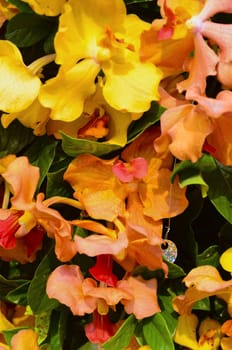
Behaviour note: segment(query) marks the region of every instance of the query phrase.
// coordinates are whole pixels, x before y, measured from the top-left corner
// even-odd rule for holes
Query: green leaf
[[[50,327],[48,336],[49,346],[49,350],[54,350],[63,349],[63,343],[65,335],[65,331],[67,326],[67,314],[66,310],[58,313],[55,309],[52,313],[50,323]]]
[[[232,223],[232,167],[225,166],[220,163],[211,156],[209,155],[205,155],[197,162],[202,172],[204,178],[209,187],[208,196],[210,200],[218,211],[228,222]]]
[[[183,278],[186,274],[184,270],[179,266],[166,260],[167,259],[164,259],[166,264],[168,265],[168,278],[170,279]]]
[[[205,298],[203,299],[202,299],[194,303],[193,310],[211,311],[211,307],[209,298]]]
[[[160,115],[166,110],[162,107],[156,102],[152,102],[151,107],[147,112],[145,112],[141,118],[135,121],[129,126],[128,133],[128,142],[132,141],[137,137],[146,129],[150,126],[155,124],[160,118]]]
[[[15,327],[15,328],[7,330],[2,331],[2,332],[4,336],[4,338],[6,342],[10,347],[11,343],[11,340],[13,336],[21,330],[28,329],[28,327]]]
[[[77,349],[78,350],[98,350],[98,346],[97,344],[93,344],[93,343],[88,342],[84,344],[84,345]]]
[[[26,306],[27,304],[27,294],[28,288],[30,284],[30,281],[28,281],[22,284],[18,287],[10,291],[6,296],[6,300],[13,303],[22,305]]]
[[[222,251],[223,251],[231,247],[232,245],[232,224],[228,223],[225,223],[221,228],[219,232],[219,241]]]
[[[73,190],[72,189],[70,185],[66,182],[63,179],[64,170],[60,170],[62,171],[58,171],[50,173],[47,174],[46,194],[46,197],[58,196],[71,197],[72,197]]]
[[[47,337],[50,325],[51,317],[51,311],[52,313],[51,309],[49,312],[35,315],[35,331],[37,332],[38,336],[38,341],[40,345]]]
[[[52,28],[52,22],[48,20],[45,16],[41,16],[34,13],[19,13],[14,16],[7,24],[5,36],[6,39],[11,41],[19,47],[28,47],[38,42],[47,36],[50,32]]]
[[[164,293],[163,295],[159,293],[158,294],[159,305],[160,305],[162,311],[161,312],[162,317],[163,317],[166,322],[168,328],[171,335],[172,336],[174,335],[176,328],[178,318],[178,314],[173,310],[173,304],[172,306],[173,299],[175,295],[174,293],[169,293],[169,290]]]
[[[57,260],[54,251],[54,247],[43,259],[36,270],[33,278],[29,287],[27,296],[28,298],[28,303],[35,314],[38,314],[43,312],[47,312],[57,307],[59,304],[57,300],[48,298],[46,292],[46,288],[47,280],[51,272],[59,265],[59,261]]]
[[[6,1],[16,6],[20,11],[21,12],[26,12],[31,13],[33,12],[29,5],[26,3],[22,1],[18,0],[8,0]]]
[[[29,281],[23,279],[13,280],[9,280],[4,277],[5,276],[0,275],[0,299],[6,300],[5,299],[7,294],[19,287],[23,285]]]
[[[218,245],[214,245],[209,247],[200,254],[197,255],[197,260],[196,258],[197,264],[197,266],[206,265],[211,265],[217,267],[219,266],[219,259],[221,254],[221,250],[219,246]]]
[[[123,350],[128,346],[134,333],[137,323],[137,321],[133,315],[130,315],[124,322],[117,332],[116,333],[110,340],[100,346],[105,350],[113,350],[111,349]]]
[[[179,178],[179,183],[181,188],[191,185],[199,185],[201,188],[202,196],[203,198],[207,196],[208,189],[209,187],[203,178],[201,172],[196,163],[193,163],[189,161],[183,161],[176,165],[176,166],[172,174],[172,182],[177,174],[178,174]]]
[[[110,144],[106,142],[100,142],[83,139],[73,138],[61,132],[62,136],[62,147],[65,153],[70,156],[74,157],[83,153],[89,153],[98,156],[103,156],[108,154],[116,150],[120,149],[120,146],[112,144]]]
[[[0,125],[0,157],[2,157],[8,154],[16,154],[20,152],[27,146],[35,139],[35,137],[32,132],[32,130],[23,126],[16,120],[10,124],[6,129],[2,127],[1,122]]]
[[[154,317],[144,321],[143,329],[144,337],[146,341],[147,345],[149,345],[150,346],[152,350],[173,350],[175,349],[171,334],[169,330],[166,322],[164,318],[161,314],[162,313],[158,313],[154,315]]]
[[[32,164],[40,168],[40,180],[38,186],[40,186],[46,176],[53,161],[55,156],[56,148],[58,141],[52,140],[54,139],[46,136],[41,136],[43,137],[37,137],[35,141],[30,145],[24,153],[24,155],[28,157],[31,163]]]

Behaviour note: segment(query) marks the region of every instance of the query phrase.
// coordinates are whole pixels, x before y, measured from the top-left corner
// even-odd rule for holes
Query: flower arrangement
[[[0,350],[171,350],[232,350],[232,61],[232,0],[189,0],[187,4],[182,0],[49,0],[0,0],[0,290]]]

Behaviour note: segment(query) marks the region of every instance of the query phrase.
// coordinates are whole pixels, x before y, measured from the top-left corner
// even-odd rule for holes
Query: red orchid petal
[[[1,210],[0,217],[0,246],[1,246],[6,249],[11,249],[15,247],[16,245],[16,241],[15,234],[20,227],[20,225],[18,222],[18,220],[22,214],[22,212],[20,211],[13,212],[8,210]]]
[[[40,246],[41,245],[44,234],[45,231],[40,227],[36,226],[38,227],[34,227],[25,237],[24,235],[24,241],[27,248],[27,256],[30,257]]]
[[[106,315],[101,315],[96,311],[94,311],[93,316],[93,322],[90,323],[85,326],[85,333],[88,339],[93,343],[97,344],[101,344],[105,342],[110,338],[113,336],[116,331],[116,328],[114,324],[110,322],[108,314]]]
[[[112,273],[112,266],[113,260],[111,255],[109,254],[104,254],[97,256],[97,260],[95,265],[91,268],[90,267],[89,271],[94,278],[99,281],[104,282],[109,286],[114,287],[116,286],[118,279],[116,275]]]

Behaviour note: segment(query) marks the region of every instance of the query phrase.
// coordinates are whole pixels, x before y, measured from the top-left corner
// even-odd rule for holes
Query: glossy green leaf
[[[209,155],[204,155],[198,162],[200,168],[203,176],[205,180],[209,187],[208,196],[211,201],[221,215],[225,217],[228,222],[232,223],[232,167],[225,166],[220,163],[211,156]]]
[[[46,291],[46,285],[48,277],[50,274],[59,264],[58,260],[56,259],[54,251],[52,249],[43,259],[36,270],[28,290],[28,303],[34,313],[38,314],[43,312],[47,312],[53,309],[59,305],[58,300],[48,298]]]
[[[218,245],[214,245],[209,247],[200,254],[197,255],[197,266],[204,265],[211,265],[217,267],[219,266],[219,259],[222,252],[221,251],[220,247]]]
[[[28,47],[38,42],[44,38],[48,35],[52,28],[52,22],[48,20],[45,16],[41,16],[34,13],[20,13],[16,15],[8,22],[6,31],[5,36],[6,39],[11,41],[19,47],[23,48],[24,47]]]
[[[49,312],[45,313],[45,312],[35,315],[35,329],[38,335],[38,343],[40,344],[47,338],[49,329],[50,328],[51,312],[50,310]]]
[[[60,171],[48,173],[47,175],[46,194],[47,197],[58,196],[72,197],[73,190],[72,189],[70,185],[66,182],[64,182],[63,177],[64,172],[65,171],[61,170]]]
[[[133,315],[130,315],[124,322],[122,325],[113,337],[108,341],[106,343],[102,344],[102,348],[105,350],[113,350],[111,349],[124,350],[128,346],[134,333],[137,323],[137,321]]]
[[[206,311],[210,311],[210,309],[211,307],[209,298],[205,298],[203,299],[202,299],[196,302],[193,307],[193,310],[199,310]]]
[[[44,137],[37,137],[35,141],[28,147],[24,154],[24,155],[28,157],[31,164],[40,168],[40,178],[38,186],[40,186],[47,174],[53,162],[55,155],[57,143],[58,142],[53,140],[53,139],[46,136],[42,136]]]
[[[163,317],[166,322],[167,326],[171,336],[173,336],[175,332],[178,318],[178,314],[173,310],[172,302],[175,295],[174,293],[169,293],[169,291],[166,291],[165,294],[159,293],[158,298],[160,307],[162,311],[161,312],[162,317]]]
[[[26,12],[31,13],[33,12],[29,5],[26,3],[20,0],[8,0],[6,1],[16,6],[20,11],[21,12]]]
[[[150,346],[152,350],[173,350],[175,349],[171,334],[167,325],[167,323],[165,319],[162,315],[161,313],[156,313],[153,317],[148,319],[144,321],[143,330],[144,336],[146,343]]]
[[[161,114],[163,113],[165,109],[155,102],[152,102],[151,107],[147,112],[145,112],[141,118],[135,121],[129,126],[128,133],[128,142],[132,141],[137,137],[146,129],[150,126],[155,124],[160,118]]]
[[[98,346],[97,344],[93,344],[93,343],[88,342],[84,344],[84,345],[77,349],[78,350],[98,350]]]
[[[13,336],[21,330],[26,329],[28,329],[28,327],[16,327],[14,328],[9,330],[5,330],[2,332],[4,336],[4,338],[6,342],[10,347],[11,344],[11,340]]]
[[[209,187],[205,181],[204,180],[200,169],[196,163],[193,163],[189,161],[183,161],[176,165],[176,166],[172,174],[172,181],[178,173],[180,187],[182,188],[186,187],[190,185],[199,185],[201,189],[202,196],[203,198],[207,196],[208,189]]]
[[[30,284],[30,281],[27,281],[16,288],[10,291],[6,296],[6,300],[13,303],[22,305],[26,306],[27,304],[27,294],[28,288]]]
[[[27,283],[28,281],[24,279],[11,280],[4,277],[5,276],[0,275],[0,299],[4,300],[6,298],[7,294],[23,285]]]
[[[103,156],[111,153],[116,150],[120,149],[120,146],[107,143],[108,142],[100,142],[83,139],[74,138],[67,135],[61,132],[62,136],[62,147],[65,153],[70,156],[73,157],[85,153],[89,153],[98,156]]]
[[[49,350],[52,350],[63,349],[63,345],[67,323],[67,314],[66,310],[62,312],[57,312],[55,309],[52,313],[50,323],[50,327],[48,337],[49,346]]]
[[[6,129],[2,127],[1,122],[0,123],[0,157],[2,157],[8,154],[17,154],[22,151],[25,147],[31,144],[31,143],[35,138],[35,137],[32,132],[32,130],[24,127],[16,120],[14,122],[9,125]]]
[[[166,264],[168,265],[168,277],[169,279],[182,278],[186,275],[183,269],[179,266],[166,260],[167,259],[164,259]]]

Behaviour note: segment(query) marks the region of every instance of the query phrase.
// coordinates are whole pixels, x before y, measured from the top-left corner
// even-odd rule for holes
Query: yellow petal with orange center
[[[67,68],[72,66],[81,59],[90,57],[95,58],[98,51],[100,42],[104,37],[106,29],[110,28],[114,31],[122,29],[123,30],[122,24],[125,16],[126,16],[126,8],[124,2],[121,0],[104,0],[97,2],[94,0],[79,1],[71,0],[64,6],[64,13],[61,15],[59,25],[58,31],[55,38],[55,47],[57,55],[56,62],[63,65]]]

